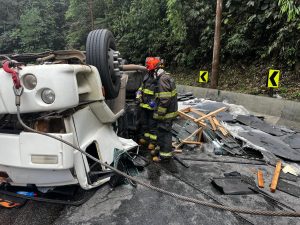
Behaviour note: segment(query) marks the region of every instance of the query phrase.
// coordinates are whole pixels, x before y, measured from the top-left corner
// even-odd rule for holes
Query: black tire
[[[112,33],[106,29],[102,29],[96,30],[90,32],[87,38],[86,45],[86,60],[87,64],[95,66],[98,70],[100,74],[101,81],[105,91],[105,98],[109,100],[109,99],[113,99],[117,97],[119,93],[121,81],[120,76],[116,74],[114,70],[113,63],[114,59],[108,54],[111,49],[115,51],[117,50],[116,47],[115,40]]]

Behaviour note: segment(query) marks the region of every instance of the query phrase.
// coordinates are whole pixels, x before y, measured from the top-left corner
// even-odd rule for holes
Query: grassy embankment
[[[300,69],[296,70],[296,69],[288,71],[284,69],[270,66],[269,67],[258,65],[245,66],[243,65],[236,65],[230,66],[226,65],[222,65],[220,68],[219,86],[218,89],[242,93],[257,95],[268,96],[268,90],[266,87],[266,81],[268,74],[269,68],[277,69],[281,69],[281,75],[280,79],[279,88],[274,90],[274,94],[277,94],[283,98],[296,101],[300,101]],[[209,88],[210,83],[199,83],[198,81],[199,73],[200,69],[196,70],[177,69],[170,71],[178,84],[202,87]],[[211,66],[203,66],[200,70],[208,70],[211,75]]]

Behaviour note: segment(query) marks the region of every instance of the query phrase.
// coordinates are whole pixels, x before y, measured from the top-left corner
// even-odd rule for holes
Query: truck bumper
[[[28,184],[34,184],[37,186],[55,186],[73,184],[78,183],[77,179],[75,179],[72,172],[74,165],[74,152],[72,148],[48,137],[33,133],[25,132],[18,134],[0,134],[0,142],[2,146],[0,149],[0,171],[8,173],[9,178],[9,182],[14,185],[24,186]],[[67,141],[73,143],[73,134],[54,134],[54,135]]]

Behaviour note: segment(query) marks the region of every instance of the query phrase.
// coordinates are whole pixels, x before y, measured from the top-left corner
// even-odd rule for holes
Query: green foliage
[[[42,51],[48,49],[63,49],[65,45],[65,34],[64,30],[65,24],[64,15],[68,5],[67,4],[66,0],[46,0],[42,1],[34,0],[20,0],[16,1],[6,1],[4,5],[6,6],[4,11],[4,22],[2,28],[0,25],[0,52],[5,53],[30,51],[35,52]],[[1,7],[0,12],[3,11]],[[0,15],[3,15],[1,12]]]
[[[90,30],[95,29],[108,28],[114,33],[119,49],[125,58],[134,63],[144,63],[145,57],[152,55],[158,55],[166,59],[169,65],[175,67],[184,67],[197,68],[202,64],[206,64],[211,61],[213,44],[216,1],[208,0],[43,0],[24,0],[8,1],[0,0],[1,7],[0,12],[0,53],[27,51],[42,51],[46,49],[55,49],[74,48],[84,50],[87,35]],[[300,8],[299,1],[293,0],[248,0],[244,1],[236,0],[225,0],[223,5],[221,51],[222,61],[269,61],[289,67],[294,67],[300,57]]]
[[[67,40],[67,46],[70,48],[84,49],[85,41],[87,34],[91,29],[91,23],[89,15],[89,10],[88,3],[87,1],[75,0],[70,0],[70,3],[68,9],[66,13],[66,19],[69,24],[69,29],[67,33],[66,42]]]
[[[281,13],[283,14],[287,14],[287,19],[288,21],[292,21],[296,19],[297,16],[300,16],[300,5],[296,5],[295,1],[293,0],[279,0],[278,3],[280,7]]]
[[[300,17],[289,17],[294,19],[290,19],[286,20],[285,15],[286,11],[281,8],[283,4],[288,2],[290,9],[297,6],[292,4],[292,1],[281,1],[277,2],[270,0],[258,1],[248,0],[245,4],[241,5],[239,0],[227,0],[224,12],[224,21],[225,25],[222,27],[227,31],[223,33],[223,44],[224,42],[223,57],[240,58],[241,56],[245,59],[256,60],[269,60],[271,59],[278,62],[284,66],[291,67],[299,60],[299,44],[300,34],[298,27],[297,27],[300,22]],[[237,23],[235,13],[238,9],[239,13],[239,18]]]
[[[45,36],[47,25],[42,18],[40,14],[40,12],[38,8],[31,8],[33,9],[26,10],[24,14],[21,16],[20,21],[21,28],[20,33],[20,37],[23,49],[30,52],[35,50],[36,48],[35,43],[39,43],[40,49],[46,49],[47,47],[46,43],[47,44],[46,40],[43,39]],[[51,48],[51,46],[48,47]]]
[[[172,28],[172,36],[173,34],[175,40],[182,41],[183,41],[186,39],[187,31],[186,32],[187,28],[185,21],[183,17],[184,13],[183,12],[183,6],[181,2],[181,0],[167,0],[167,18]]]

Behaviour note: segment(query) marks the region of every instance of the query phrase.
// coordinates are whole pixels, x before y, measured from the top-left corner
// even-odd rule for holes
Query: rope
[[[196,204],[213,208],[233,212],[245,214],[259,215],[266,216],[271,216],[292,217],[300,217],[300,212],[276,211],[272,211],[256,210],[241,208],[227,206],[221,205],[199,200],[194,198],[188,197],[159,188],[134,177],[130,176],[127,174],[103,162],[89,154],[80,148],[64,140],[53,135],[41,132],[33,129],[27,126],[22,120],[20,113],[20,105],[17,105],[17,116],[20,123],[23,127],[29,131],[55,139],[71,147],[85,155],[89,158],[97,162],[103,166],[112,170],[116,173],[129,179],[141,185],[150,189],[169,196],[179,199],[183,201],[194,203]]]
[[[234,161],[230,160],[226,161],[227,160],[211,159],[198,159],[190,158],[180,157],[179,159],[188,161],[192,161],[207,162],[216,162],[232,164],[244,164],[257,165],[261,165],[268,166],[268,164],[264,162],[260,161]]]

